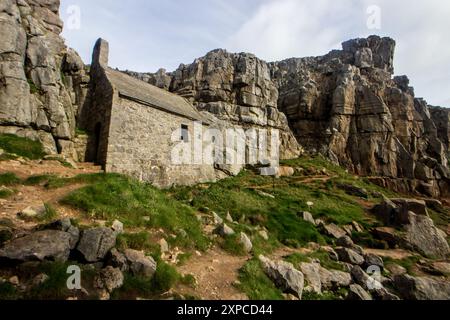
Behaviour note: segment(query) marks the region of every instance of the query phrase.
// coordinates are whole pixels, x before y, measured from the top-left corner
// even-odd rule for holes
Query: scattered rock
[[[249,253],[252,251],[253,247],[253,245],[250,239],[245,233],[241,232],[239,240],[245,251],[245,252]]]
[[[342,236],[344,237],[340,237],[336,242],[336,245],[346,248],[353,248],[355,244],[354,243],[352,239],[348,236]]]
[[[83,231],[80,241],[77,247],[78,253],[79,251],[87,262],[95,262],[103,260],[107,254],[116,244],[116,239],[117,235],[112,229],[108,228],[96,228]]]
[[[337,248],[336,251],[339,257],[339,260],[354,265],[363,265],[365,261],[363,257],[355,251],[351,249],[347,248]]]
[[[316,222],[313,217],[311,213],[306,211],[301,213],[301,217],[302,217],[304,221],[309,222],[314,225],[316,225]]]
[[[334,224],[330,224],[328,225],[323,225],[323,230],[327,235],[336,239],[338,239],[346,235],[346,233],[343,229],[338,226]]]
[[[95,287],[99,289],[105,289],[110,293],[119,288],[122,287],[124,280],[124,276],[121,270],[117,268],[115,268],[108,266],[100,272],[98,276],[94,279]]]
[[[70,247],[71,245],[71,250],[75,249],[77,245],[80,238],[80,232],[78,228],[72,225],[70,218],[64,218],[66,219],[61,219],[46,225],[41,228],[44,230],[56,230],[66,232],[71,235]]]
[[[364,228],[358,223],[355,220],[354,222],[353,220],[352,225],[354,229],[357,233],[361,233],[364,232]]]
[[[65,232],[53,230],[45,230],[36,232],[21,238],[16,239],[7,243],[5,247],[0,250],[0,260],[4,259],[16,262],[37,261],[43,261],[47,260],[54,261],[59,261],[66,262],[69,256],[71,247],[71,235]]]
[[[112,230],[118,234],[122,234],[124,231],[124,227],[123,223],[118,220],[115,220],[112,225]]]
[[[234,230],[227,225],[223,223],[217,227],[214,232],[214,233],[219,235],[223,237],[226,237],[231,236],[235,234]]]
[[[384,262],[382,258],[376,255],[372,254],[365,254],[364,257],[364,268],[368,268],[372,266],[374,266],[379,267],[382,271],[384,268]]]
[[[423,277],[413,277],[409,275],[403,274],[405,275],[394,276],[394,285],[396,289],[399,293],[402,298],[406,300],[450,300],[450,282],[444,280],[440,280]]]
[[[329,254],[329,256],[332,260],[337,262],[338,260],[339,262],[339,257],[335,250],[332,248],[327,246],[325,247],[320,248],[325,251]]]
[[[213,212],[212,212],[214,223],[215,225],[219,225],[223,224],[224,221],[223,220],[217,213]]]
[[[20,282],[18,276],[14,276],[10,277],[8,281],[11,285],[18,286],[20,285]]]
[[[230,213],[228,212],[226,217],[226,221],[230,223],[234,223],[234,221]]]
[[[334,290],[347,287],[351,284],[352,280],[352,276],[346,272],[335,270],[328,270],[320,266],[319,273],[323,290]]]
[[[291,264],[283,261],[279,261],[275,262],[263,256],[260,256],[259,259],[262,264],[263,269],[266,274],[274,283],[278,288],[284,292],[293,294],[301,300],[303,292],[304,284],[304,275]]]
[[[269,236],[267,231],[265,230],[260,230],[258,233],[261,237],[262,238],[267,241],[269,240]]]
[[[119,268],[122,272],[126,272],[129,270],[128,261],[124,254],[120,252],[115,248],[113,248],[108,255],[107,262],[107,264],[115,268]]]
[[[358,187],[353,185],[347,184],[337,184],[337,187],[342,190],[349,195],[355,196],[358,197],[365,199],[367,199],[369,198],[369,194],[367,190],[363,188]]]
[[[36,206],[31,206],[24,209],[18,213],[19,218],[24,219],[32,219],[39,218],[45,215],[47,209],[44,204]]]
[[[397,264],[388,264],[386,267],[386,268],[393,276],[402,275],[407,273],[407,270],[403,267]]]
[[[409,223],[406,227],[406,236],[405,238],[406,242],[412,245],[416,248],[423,254],[429,257],[446,258],[450,252],[450,248],[448,242],[447,242],[445,233],[436,228],[432,219],[427,216],[414,214],[415,213],[410,212],[409,217]]]
[[[33,278],[32,282],[32,286],[34,287],[38,287],[46,282],[50,277],[48,275],[44,274],[40,274]]]
[[[377,280],[370,276],[359,266],[354,266],[351,272],[352,277],[355,282],[356,283],[362,286],[364,289],[370,291],[368,292],[373,292],[374,290],[383,288],[382,284]]]
[[[145,256],[144,252],[134,250],[130,249],[126,249],[124,253],[128,263],[130,271],[135,275],[139,275],[147,277],[152,277],[156,271],[157,264],[152,257]]]
[[[351,225],[346,225],[341,228],[346,232],[346,234],[350,237],[352,237],[354,230],[353,226]]]
[[[357,284],[352,284],[349,289],[349,293],[347,297],[347,300],[360,301],[369,301],[373,300],[370,294],[359,285]]]
[[[320,264],[314,263],[301,263],[300,265],[300,269],[304,276],[307,283],[307,286],[303,289],[306,291],[313,292],[318,294],[322,294],[322,286],[320,274],[320,268],[321,268]]]
[[[159,242],[160,247],[161,251],[161,253],[164,253],[162,254],[169,252],[169,245],[165,239],[161,239]]]
[[[428,212],[426,202],[422,200],[410,199],[405,199],[402,198],[398,199],[391,199],[391,201],[399,207],[402,211],[407,212],[412,212],[418,215],[428,216]]]
[[[277,177],[290,177],[294,176],[295,172],[295,169],[291,167],[282,166],[278,168],[277,173]]]

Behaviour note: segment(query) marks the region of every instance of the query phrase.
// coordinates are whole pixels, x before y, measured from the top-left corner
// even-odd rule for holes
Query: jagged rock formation
[[[59,35],[64,27],[59,15],[59,0],[2,0],[0,4],[0,86],[0,132],[12,133],[42,141],[48,153],[62,153],[76,159],[79,158],[74,145],[76,126],[76,122],[79,106],[83,106],[87,91],[87,85],[89,81],[83,62],[76,52],[66,47],[63,40]]]
[[[278,90],[270,75],[270,70],[267,63],[250,54],[245,53],[237,54],[229,53],[221,48],[210,52],[204,57],[198,59],[189,65],[181,65],[174,73],[166,73],[164,69],[159,70],[156,74],[142,74],[128,71],[127,73],[138,78],[187,98],[196,106],[199,111],[206,112],[213,116],[212,122],[222,122],[221,127],[237,125],[246,128],[274,128],[280,130],[281,146],[281,157],[286,158],[298,156],[302,150],[290,130],[285,115],[277,109],[278,95]]]
[[[435,197],[449,195],[449,181],[448,158],[450,143],[450,112],[445,109],[428,106],[424,100],[416,98],[406,76],[393,77],[393,62],[395,43],[392,39],[373,36],[366,39],[358,39],[345,42],[342,50],[335,50],[322,57],[290,59],[281,62],[267,63],[250,54],[234,54],[218,49],[188,65],[181,65],[175,72],[167,73],[163,68],[155,74],[127,73],[139,79],[187,98],[216,126],[221,129],[236,126],[247,128],[279,129],[281,136],[281,157],[286,158],[298,156],[304,147],[309,152],[319,152],[360,175],[372,177],[373,181],[386,187],[405,192],[417,192]],[[88,88],[95,88],[95,84],[91,83],[85,66],[76,52],[67,48],[59,35],[63,26],[58,14],[60,0],[3,0],[0,6],[0,131],[42,140],[48,153],[59,153],[84,161],[87,141],[76,137],[76,127],[89,128],[88,124],[81,122],[81,114],[86,114],[85,106],[89,106]]]
[[[366,39],[351,40],[343,43],[343,51],[333,51],[323,57],[296,59],[291,59],[271,64],[272,78],[277,83],[280,93],[278,104],[279,109],[287,115],[290,125],[297,139],[306,149],[323,153],[336,162],[350,169],[359,175],[385,177],[374,181],[399,191],[424,193],[430,196],[438,196],[449,191],[448,148],[445,144],[445,135],[448,139],[448,121],[442,120],[436,121],[437,116],[433,117],[428,106],[424,100],[415,98],[414,93],[406,76],[392,78],[394,69],[393,62],[395,43],[392,39],[373,36]]]

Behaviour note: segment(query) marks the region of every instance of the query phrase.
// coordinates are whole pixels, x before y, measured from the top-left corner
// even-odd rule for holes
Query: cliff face
[[[222,50],[214,50],[190,65],[181,65],[174,73],[167,73],[162,69],[154,74],[128,73],[140,79],[190,99],[200,111],[205,111],[224,121],[247,126],[262,126],[275,127],[282,130],[282,156],[292,155],[298,144],[313,153],[322,153],[334,161],[360,175],[372,177],[375,182],[402,192],[418,192],[433,196],[448,193],[449,172],[448,168],[450,113],[445,109],[429,107],[424,100],[415,98],[414,89],[409,86],[409,79],[405,76],[393,77],[395,40],[373,36],[366,39],[355,39],[343,43],[343,50],[335,50],[322,57],[296,58],[267,64],[250,54],[232,54]],[[298,142],[293,141],[291,131]]]
[[[415,98],[413,88],[409,87],[409,79],[404,76],[392,78],[395,43],[392,39],[373,36],[366,39],[353,40],[343,43],[343,51],[334,51],[323,57],[298,59],[291,59],[271,64],[272,78],[276,82],[280,93],[277,107],[287,115],[291,127],[297,139],[307,150],[321,152],[340,164],[361,175],[386,177],[375,181],[400,191],[419,192],[435,196],[448,191],[448,143],[444,145],[446,136],[448,141],[448,113],[446,118],[440,117],[437,110],[430,113],[430,108],[424,100]]]
[[[283,158],[295,157],[301,153],[301,149],[290,129],[285,115],[277,109],[278,97],[278,89],[271,79],[270,70],[268,64],[253,55],[244,53],[235,54],[219,49],[210,52],[205,56],[196,60],[191,65],[181,65],[174,73],[166,73],[163,69],[154,74],[143,74],[128,72],[126,73],[182,96],[189,100],[196,106],[198,110],[209,114],[214,122],[221,122],[221,127],[234,126],[240,126],[244,128],[272,128],[280,130],[281,144],[281,154]]]
[[[395,43],[392,39],[373,36],[366,39],[358,39],[345,42],[342,50],[333,51],[322,57],[291,59],[279,62],[267,63],[250,54],[235,54],[220,50],[213,51],[189,65],[182,65],[174,72],[168,73],[161,69],[156,74],[127,72],[142,80],[187,98],[214,123],[220,128],[234,127],[279,129],[281,136],[281,157],[286,158],[298,156],[304,147],[308,152],[319,152],[358,174],[371,177],[374,181],[399,191],[424,193],[433,196],[449,193],[449,178],[448,161],[450,138],[450,112],[446,109],[428,106],[424,100],[416,98],[406,76],[393,77]],[[76,137],[76,126],[89,127],[86,123],[81,123],[81,114],[86,114],[88,89],[96,86],[90,82],[86,68],[76,52],[66,47],[60,35],[63,25],[59,17],[59,0],[2,0],[0,6],[0,131],[41,140],[48,152],[64,154],[83,161],[86,141]]]
[[[79,106],[83,106],[86,95],[89,78],[86,73],[84,64],[76,52],[66,47],[63,39],[59,36],[64,25],[59,17],[59,0],[2,0],[0,6],[0,132],[13,133],[39,140],[43,142],[47,152],[52,153],[60,152],[76,159],[79,157],[75,149],[75,140],[76,122]]]

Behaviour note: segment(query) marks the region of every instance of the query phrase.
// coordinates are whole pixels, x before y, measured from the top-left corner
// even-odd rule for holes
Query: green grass
[[[344,300],[348,294],[348,290],[344,288],[342,288],[335,292],[330,291],[326,291],[321,294],[319,294],[312,292],[304,292],[302,298],[303,301],[327,301],[340,300]]]
[[[94,183],[71,193],[60,202],[83,211],[92,218],[112,221],[117,219],[124,223],[126,227],[162,228],[168,233],[174,233],[180,235],[173,241],[178,245],[188,248],[204,250],[208,247],[209,242],[202,232],[201,226],[196,218],[194,210],[169,197],[162,191],[155,188],[148,184],[141,183],[133,179],[121,175],[110,174],[102,175],[100,181],[96,175]],[[144,221],[143,216],[149,216],[151,221]],[[186,233],[187,237],[181,236],[181,229]]]
[[[259,176],[249,171],[245,171],[236,177],[225,179],[216,183],[206,184],[199,186],[172,189],[167,192],[176,199],[192,206],[199,211],[206,207],[224,217],[229,211],[235,221],[243,221],[245,225],[266,227],[272,236],[281,243],[292,246],[302,246],[310,242],[324,243],[328,240],[318,232],[316,228],[299,217],[298,213],[304,211],[310,211],[316,219],[320,218],[330,223],[335,223],[339,225],[345,225],[355,221],[365,226],[370,225],[373,221],[366,213],[356,197],[350,196],[333,188],[329,190],[323,182],[306,185],[299,182],[293,182],[288,178],[283,178],[276,180],[276,187],[272,188],[273,178]],[[263,195],[254,188],[264,186],[261,190],[275,198]],[[310,200],[315,204],[310,209],[307,204]]]
[[[42,144],[40,142],[25,138],[19,137],[15,135],[11,134],[0,134],[0,148],[7,152],[11,154],[15,154],[22,157],[34,160],[37,159],[42,159],[46,155],[43,148]]]
[[[191,279],[182,277],[174,267],[156,258],[157,262],[157,269],[153,277],[151,278],[140,276],[136,276],[129,274],[125,274],[124,283],[122,287],[114,291],[110,297],[114,300],[135,300],[137,297],[145,299],[158,299],[160,295],[168,291],[179,283],[189,283]]]
[[[37,287],[32,289],[26,296],[27,299],[36,300],[63,300],[70,296],[70,292],[67,287],[66,283],[68,278],[67,269],[70,263],[53,262],[43,262],[38,268],[38,273],[43,273],[49,276],[49,279],[42,284]]]
[[[265,274],[263,270],[259,261],[254,259],[247,262],[244,266],[239,272],[239,279],[240,283],[237,287],[248,296],[250,300],[284,300],[282,293]]]
[[[396,264],[401,266],[406,269],[408,274],[415,276],[416,274],[414,270],[416,265],[422,258],[418,256],[412,256],[407,258],[400,260],[393,259],[388,257],[384,258],[384,262],[385,266],[386,267],[392,264]]]
[[[7,301],[18,300],[20,297],[20,295],[17,290],[13,285],[8,282],[4,282],[6,283],[0,283],[0,301]]]
[[[15,192],[13,190],[9,189],[4,188],[6,189],[0,189],[0,199],[6,199],[13,195]]]
[[[21,183],[21,179],[16,175],[13,173],[3,173],[5,174],[0,174],[0,186],[12,186]]]
[[[40,93],[40,91],[41,91],[33,81],[32,79],[29,79],[27,80],[29,85],[31,95],[32,94]]]
[[[135,250],[144,251],[148,254],[159,254],[160,246],[156,243],[152,241],[148,232],[142,231],[144,232],[132,233],[125,233],[118,236],[117,241],[117,247],[121,249],[131,249]]]
[[[335,270],[344,271],[344,266],[339,263],[331,259],[329,253],[323,250],[318,250],[320,251],[313,252],[309,254],[304,254],[296,253],[285,258],[285,260],[291,263],[297,268],[302,263],[310,263],[312,260],[317,259],[320,261],[322,267],[329,269]]]

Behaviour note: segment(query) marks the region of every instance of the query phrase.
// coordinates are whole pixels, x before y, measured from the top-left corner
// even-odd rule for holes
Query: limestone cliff
[[[450,119],[447,109],[429,107],[424,100],[415,98],[414,92],[406,76],[393,77],[395,40],[372,36],[366,39],[355,39],[343,43],[343,50],[335,50],[322,57],[294,58],[279,62],[267,63],[250,54],[234,54],[221,50],[215,50],[187,65],[181,65],[175,72],[167,73],[163,68],[154,74],[127,72],[135,77],[188,98],[202,111],[206,111],[221,120],[242,125],[275,127],[282,130],[283,155],[291,155],[298,145],[313,153],[322,153],[334,161],[360,175],[373,177],[375,182],[402,192],[418,192],[433,196],[448,192],[449,173],[448,166]],[[293,141],[291,131],[295,135],[297,143]]]
[[[126,73],[182,96],[191,101],[199,111],[205,112],[213,117],[212,122],[222,122],[221,127],[238,125],[247,128],[274,128],[280,130],[281,144],[281,157],[288,158],[297,156],[301,153],[301,149],[290,129],[285,115],[278,110],[278,89],[271,79],[270,70],[267,63],[250,54],[244,53],[238,54],[230,53],[221,49],[210,52],[205,56],[196,60],[191,65],[181,65],[174,73],[167,73],[162,69],[155,74],[142,74],[131,72]]]
[[[411,192],[417,191],[436,197],[442,192],[448,192],[449,173],[448,168],[448,118],[438,116],[439,110],[432,111],[424,100],[415,98],[414,89],[409,86],[409,79],[405,76],[393,77],[394,68],[393,63],[395,43],[392,39],[372,36],[366,39],[351,40],[343,43],[343,51],[333,51],[323,57],[285,60],[271,64],[272,76],[280,91],[278,106],[286,115],[298,141],[309,150],[323,153],[335,161],[361,175],[368,176],[379,176],[385,178],[374,180],[397,190]]]
[[[83,62],[76,52],[66,47],[63,40],[60,36],[63,24],[59,16],[59,0],[1,0],[0,6],[0,132],[13,133],[42,141],[48,153],[62,153],[77,159],[78,155],[75,146],[75,137],[77,114],[87,94],[87,85],[89,81]]]

